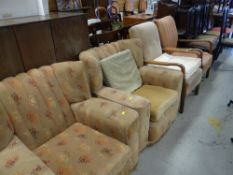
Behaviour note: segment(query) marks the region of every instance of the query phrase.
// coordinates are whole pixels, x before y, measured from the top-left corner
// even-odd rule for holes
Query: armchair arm
[[[196,43],[200,42],[198,43],[202,42],[203,44],[203,42],[208,44],[209,46],[209,53],[212,53],[213,51],[213,45],[211,41],[198,39],[179,39],[178,42],[184,42],[188,43],[193,42],[198,42]]]
[[[201,68],[203,65],[203,51],[201,49],[191,48],[163,48],[163,51],[167,53],[172,54],[174,52],[187,53],[185,54],[189,53],[194,54],[198,57],[197,58],[201,59]]]
[[[99,131],[124,143],[130,146],[133,154],[132,155],[131,166],[134,167],[138,160],[139,145],[138,140],[139,136],[138,135],[138,113],[130,108],[103,99],[97,98],[91,98],[83,102],[72,104],[71,107],[77,121]]]
[[[107,87],[105,87],[103,88],[97,92],[97,96],[123,105],[137,111],[139,115],[139,149],[142,150],[148,143],[148,136],[150,117],[150,104],[149,100],[146,99],[137,95],[134,95],[130,93],[123,91]]]
[[[147,84],[160,86],[171,89],[175,90],[178,92],[180,99],[180,107],[181,107],[180,111],[183,112],[183,108],[184,104],[186,91],[185,74],[185,68],[183,65],[175,63],[162,62],[154,61],[145,61],[145,64],[148,65],[148,64],[153,65],[172,66],[178,66],[181,70],[181,72],[179,71],[174,70],[166,68],[161,67],[145,66],[140,69],[141,75],[144,83]]]

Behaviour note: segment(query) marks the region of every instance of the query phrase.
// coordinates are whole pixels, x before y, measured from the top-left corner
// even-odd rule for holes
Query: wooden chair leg
[[[209,68],[206,73],[206,78],[209,78],[210,70],[210,68]]]
[[[200,94],[199,93],[200,84],[195,88],[194,93],[196,95]]]
[[[183,96],[182,94],[181,98],[179,110],[179,113],[183,113],[184,112],[185,100],[185,95]]]

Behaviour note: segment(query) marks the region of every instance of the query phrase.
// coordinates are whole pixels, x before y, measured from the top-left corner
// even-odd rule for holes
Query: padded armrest
[[[138,160],[139,145],[138,140],[139,139],[138,132],[138,113],[135,111],[125,106],[102,99],[98,98],[91,98],[83,102],[72,104],[71,107],[77,121],[99,131],[124,143],[130,146],[132,150],[132,157],[131,166],[134,167]]]
[[[139,149],[141,150],[146,147],[146,146],[148,143],[148,136],[150,117],[150,104],[149,100],[146,99],[137,95],[134,95],[130,93],[123,91],[115,89],[109,87],[105,87],[98,91],[96,95],[101,98],[107,99],[123,105],[133,109],[137,111],[139,115]]]
[[[198,43],[202,42],[203,43],[207,43],[209,46],[209,53],[212,53],[213,51],[213,45],[211,41],[198,39],[179,39],[178,42],[189,43],[194,42]]]

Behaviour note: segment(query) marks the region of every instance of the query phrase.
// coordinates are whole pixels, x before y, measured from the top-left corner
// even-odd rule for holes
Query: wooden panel
[[[80,52],[89,48],[90,47],[90,43],[89,41],[87,21],[86,15],[75,16],[77,17],[64,18],[59,20],[55,20],[51,21],[52,33],[55,47],[55,51],[57,60],[57,62],[69,60],[77,60],[78,56]]]
[[[8,27],[4,28],[0,28],[0,80],[1,80],[6,77],[16,75],[16,74],[24,71],[24,68],[21,62],[20,57],[20,53],[19,53],[13,31]]]
[[[26,70],[39,67],[43,65],[48,65],[55,62],[56,61],[53,43],[51,33],[49,22],[38,22],[40,23],[35,23],[17,26],[13,27],[15,31],[16,36],[19,46],[22,57],[23,62]]]
[[[49,10],[50,12],[53,11],[51,12],[57,11],[57,7],[56,0],[49,0]]]

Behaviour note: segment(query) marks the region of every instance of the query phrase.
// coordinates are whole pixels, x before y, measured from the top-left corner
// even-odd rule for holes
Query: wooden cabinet
[[[55,62],[58,62],[72,60],[77,60],[80,52],[89,48],[90,46],[88,34],[87,19],[86,14],[74,13],[57,13],[44,17],[39,16],[37,17],[31,17],[0,21],[0,79],[9,76],[13,76],[21,72],[23,72],[33,68],[37,68],[43,65],[49,65]]]

